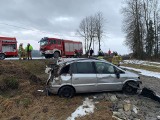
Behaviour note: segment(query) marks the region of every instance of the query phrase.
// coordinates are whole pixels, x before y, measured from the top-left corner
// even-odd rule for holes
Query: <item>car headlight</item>
[[[52,69],[48,67],[46,67],[45,72],[47,74],[49,74],[50,73]]]

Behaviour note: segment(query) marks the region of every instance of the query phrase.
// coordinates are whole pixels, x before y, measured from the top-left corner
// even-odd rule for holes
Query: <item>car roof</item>
[[[62,62],[60,63],[65,64],[70,64],[76,62],[103,62],[110,63],[108,62],[107,61],[103,59],[91,58],[76,58],[78,59],[73,59]]]
[[[62,65],[67,65],[77,62],[102,62],[110,64],[116,67],[117,68],[118,68],[123,71],[126,71],[121,68],[103,59],[91,58],[73,58],[75,59],[71,59],[67,61],[61,62],[59,63],[60,67],[61,65],[64,66]]]

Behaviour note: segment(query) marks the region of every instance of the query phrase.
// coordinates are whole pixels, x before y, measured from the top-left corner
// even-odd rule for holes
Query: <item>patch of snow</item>
[[[134,64],[148,65],[155,64],[160,65],[160,62],[153,62],[149,61],[137,60],[124,60],[123,62],[127,64],[129,63]],[[153,65],[151,66],[155,66],[157,65]]]
[[[159,78],[160,78],[160,73],[158,72],[154,72],[140,69],[132,68],[133,67],[128,67],[120,66],[123,68],[130,69],[128,70],[133,70],[139,72],[139,74],[146,76],[154,77]]]
[[[44,92],[44,90],[36,90],[39,92]]]
[[[72,113],[71,116],[66,119],[67,120],[75,120],[75,118],[79,117],[84,116],[90,113],[93,113],[94,111],[95,106],[93,101],[91,100],[93,99],[90,99],[86,98],[84,102],[83,100],[83,105],[79,106],[75,111],[75,112]]]

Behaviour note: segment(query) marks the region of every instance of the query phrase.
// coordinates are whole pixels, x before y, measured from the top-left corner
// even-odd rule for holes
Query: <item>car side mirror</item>
[[[117,72],[116,75],[116,76],[119,80],[120,77],[120,74],[121,73]]]
[[[72,72],[68,73],[71,75],[69,76],[72,76]]]

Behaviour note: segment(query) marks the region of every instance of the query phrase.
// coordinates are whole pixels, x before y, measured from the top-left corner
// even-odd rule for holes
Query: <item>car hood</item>
[[[125,71],[125,73],[126,73],[128,77],[137,78],[139,77],[139,75],[135,73],[129,71]]]

